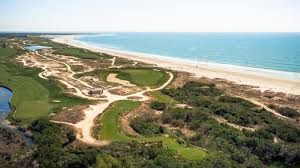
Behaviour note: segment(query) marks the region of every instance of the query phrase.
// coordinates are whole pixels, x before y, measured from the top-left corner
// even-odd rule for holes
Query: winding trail
[[[141,98],[135,101],[144,101],[150,98],[144,94],[146,92],[160,90],[167,86],[173,79],[174,75],[170,72],[166,72],[169,76],[169,78],[164,84],[157,88],[152,88],[148,87],[142,91],[127,95],[116,95],[109,92],[112,88],[104,90],[102,94],[105,98],[100,98],[84,95],[82,89],[75,86],[70,80],[74,80],[78,82],[82,85],[91,89],[96,88],[83,81],[74,77],[74,75],[77,73],[73,71],[68,63],[51,58],[38,53],[36,50],[36,55],[41,57],[50,61],[54,61],[65,66],[68,73],[65,77],[63,77],[58,81],[70,88],[74,89],[77,93],[71,93],[79,97],[91,100],[97,100],[101,101],[96,103],[98,104],[91,105],[86,109],[84,110],[85,118],[79,122],[75,123],[56,121],[52,120],[52,122],[69,125],[74,127],[77,131],[77,138],[83,142],[93,145],[105,145],[110,142],[95,139],[92,135],[92,130],[94,123],[95,118],[102,113],[108,108],[111,103],[121,100],[128,100],[133,97],[137,97]],[[40,77],[44,79],[48,79],[47,76],[42,75],[49,70],[43,66],[44,71],[39,74]],[[112,66],[114,66],[115,60],[115,56],[112,60]]]
[[[128,100],[130,96],[131,97],[138,97],[142,98],[136,101],[144,101],[149,99],[149,97],[143,94],[146,92],[160,90],[167,86],[173,79],[174,77],[172,73],[168,72],[167,72],[170,76],[170,77],[167,82],[166,82],[161,86],[157,88],[154,89],[148,88],[145,90],[135,93],[128,95],[115,95],[110,93],[109,90],[104,90],[103,95],[105,95],[108,102],[101,103],[94,105],[90,105],[89,109],[84,112],[85,114],[85,118],[81,121],[73,125],[76,129],[81,131],[79,136],[77,136],[79,140],[80,140],[86,143],[96,145],[100,145],[107,144],[108,142],[97,140],[92,136],[92,130],[94,123],[95,118],[99,115],[104,112],[107,107],[112,103],[121,100]]]

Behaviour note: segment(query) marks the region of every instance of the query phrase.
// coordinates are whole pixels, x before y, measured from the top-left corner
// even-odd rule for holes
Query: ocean
[[[75,42],[79,42],[103,48],[125,51],[149,54],[158,55],[198,62],[208,62],[235,65],[246,67],[250,67],[291,72],[300,73],[300,33],[101,33],[97,35],[80,35],[75,37]]]

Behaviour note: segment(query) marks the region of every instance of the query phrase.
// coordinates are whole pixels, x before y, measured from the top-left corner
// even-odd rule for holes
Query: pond
[[[0,126],[4,127],[8,127],[7,126],[4,122],[4,121],[6,117],[10,111],[10,106],[9,102],[11,97],[13,94],[11,90],[10,89],[3,86],[0,86]],[[14,130],[19,134],[26,143],[27,145],[31,145],[32,144],[32,140],[26,136],[25,132],[22,131],[18,129]]]
[[[12,95],[12,91],[9,89],[5,87],[1,86],[0,89],[0,121],[2,122],[3,120],[10,111],[9,100]]]
[[[35,51],[43,49],[48,49],[52,47],[44,46],[36,45],[33,45],[25,47],[27,49],[31,51]]]

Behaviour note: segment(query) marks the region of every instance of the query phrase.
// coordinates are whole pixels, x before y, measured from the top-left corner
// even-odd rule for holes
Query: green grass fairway
[[[48,115],[48,110],[49,106],[48,99],[49,94],[48,90],[39,83],[33,79],[29,77],[19,76],[14,76],[10,74],[6,71],[7,69],[5,66],[1,65],[0,68],[0,80],[2,84],[4,84],[13,90],[13,95],[11,99],[11,103],[15,106],[17,107],[17,109],[15,115],[14,114],[15,119],[19,120],[23,120],[25,122],[30,122],[31,118],[35,118],[44,117]],[[39,104],[34,104],[35,100],[39,102]],[[34,115],[32,114],[36,114],[36,116]]]
[[[152,69],[142,69],[144,68],[135,69],[131,68],[133,69],[121,69],[117,76],[117,78],[130,81],[130,82],[139,86],[154,86],[163,84],[166,80],[167,82],[167,74],[163,71],[156,71]]]
[[[127,111],[132,110],[140,106],[140,102],[133,101],[127,100],[122,100],[124,101],[119,101],[115,102],[112,106],[105,111],[101,119],[101,124],[102,126],[100,132],[100,138],[104,140],[115,141],[129,142],[130,141],[162,141],[164,145],[168,147],[168,148],[176,151],[180,155],[184,158],[190,160],[200,160],[204,158],[208,153],[196,147],[187,147],[184,145],[180,144],[174,139],[166,136],[144,137],[131,137],[127,136],[119,131],[118,123],[119,115],[124,112]]]
[[[15,55],[16,55],[17,51],[16,49],[10,48],[0,48],[0,59],[3,59],[11,57]]]
[[[26,123],[26,122],[28,123],[32,121],[32,119],[39,118],[45,118],[47,117],[49,113],[48,113],[51,106],[48,102],[44,100],[45,101],[25,101],[21,103],[18,107],[14,117],[18,120],[20,120]]]
[[[50,112],[55,111],[54,109],[59,110],[61,107],[79,104],[83,104],[89,102],[86,100],[74,97],[68,96],[62,93],[61,89],[54,83],[39,78],[37,74],[41,71],[33,68],[29,69],[22,69],[22,67],[17,66],[10,64],[5,65],[0,65],[0,83],[8,87],[13,90],[13,95],[11,99],[11,104],[16,107],[16,111],[13,116],[16,120],[25,123],[29,123],[37,119],[42,118],[47,118]],[[51,103],[53,99],[62,101],[60,103]]]
[[[126,111],[130,111],[140,106],[141,103],[136,101],[119,101],[117,102],[112,104],[112,106],[105,111],[101,120],[102,125],[100,135],[100,137],[106,140],[113,141],[129,141],[132,139],[131,138],[119,132],[118,122],[119,116],[122,112]]]

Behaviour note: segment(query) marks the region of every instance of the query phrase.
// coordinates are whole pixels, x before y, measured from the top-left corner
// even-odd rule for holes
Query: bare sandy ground
[[[74,36],[70,35],[64,36],[58,36],[51,40],[60,43],[62,43],[94,51],[99,52],[110,54],[115,56],[156,65],[163,68],[179,71],[183,71],[191,73],[198,77],[220,78],[235,82],[239,84],[244,84],[253,86],[257,86],[261,91],[270,90],[277,92],[281,92],[285,93],[290,94],[300,95],[300,80],[296,79],[289,79],[285,78],[291,74],[283,72],[278,74],[282,76],[273,76],[270,70],[270,75],[268,75],[268,70],[262,72],[258,70],[256,71],[252,71],[246,68],[244,69],[234,68],[234,66],[221,66],[216,64],[204,63],[198,64],[196,65],[190,62],[168,58],[162,57],[151,57],[141,54],[134,53],[130,53],[95,47],[85,44],[78,44],[72,42]]]
[[[116,77],[118,74],[112,73],[108,75],[107,80],[109,82],[117,83],[122,85],[125,86],[132,87],[137,85],[135,85],[130,83],[129,81],[120,79]]]

